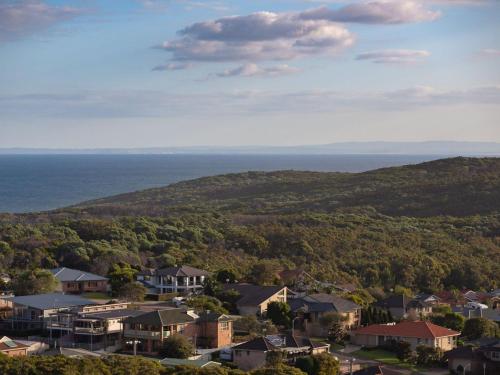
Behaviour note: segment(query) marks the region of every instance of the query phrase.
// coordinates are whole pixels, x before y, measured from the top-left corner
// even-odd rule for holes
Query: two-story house
[[[236,302],[236,306],[240,315],[252,315],[263,316],[266,314],[269,303],[274,302],[281,302],[286,303],[287,299],[288,291],[287,287],[279,286],[262,286],[243,283],[237,283],[235,284],[225,284],[222,286],[225,291],[235,291],[240,295],[238,300]]]
[[[338,322],[343,325],[346,330],[351,330],[359,327],[361,318],[361,307],[353,302],[331,294],[320,293],[318,294],[313,294],[300,298],[292,299],[288,302],[293,313],[300,319],[300,323],[296,327],[301,329],[306,332],[308,336],[327,336],[328,332],[328,328],[323,326],[321,323],[322,318],[328,314],[336,313],[342,320]]]
[[[329,344],[318,342],[314,342],[305,337],[299,337],[291,335],[269,335],[267,336],[257,337],[251,340],[235,346],[232,349],[233,362],[237,365],[238,368],[244,371],[248,371],[266,366],[269,354],[273,352],[280,352],[284,363],[293,364],[297,358],[308,356],[314,354],[325,353],[329,353]]]
[[[178,308],[167,308],[165,309],[148,312],[133,317],[129,317],[124,320],[123,332],[124,350],[131,352],[154,354],[159,352],[165,339],[172,335],[179,334],[186,337],[195,344],[197,333],[197,328],[196,321],[199,317],[194,312]]]
[[[425,299],[413,298],[400,294],[402,295],[394,295],[373,304],[374,307],[389,311],[394,319],[399,320],[405,318],[414,320],[418,320],[427,317],[432,313],[432,309],[435,304],[434,302],[427,302]]]
[[[489,343],[485,343],[478,347],[466,346],[459,347],[445,354],[445,358],[448,362],[448,367],[451,372],[455,374],[484,375],[495,375],[500,374],[500,339],[491,339]]]
[[[11,297],[10,299],[12,306],[12,315],[4,322],[8,323],[10,329],[26,330],[35,329],[45,329],[53,314],[76,307],[91,305],[95,305],[95,303],[79,296],[71,295],[67,295],[59,293],[49,293],[45,294]]]
[[[108,291],[108,280],[106,277],[83,271],[63,267],[61,268],[57,268],[50,270],[50,271],[59,282],[60,284],[59,290],[65,293],[80,294],[87,292],[99,292],[104,293]]]
[[[145,270],[138,273],[136,280],[144,284],[150,294],[154,294],[177,293],[187,295],[198,292],[203,290],[205,280],[210,274],[209,272],[189,266],[177,266],[154,270]]]

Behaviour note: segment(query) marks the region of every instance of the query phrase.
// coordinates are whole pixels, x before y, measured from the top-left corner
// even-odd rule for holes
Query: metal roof
[[[104,281],[108,280],[107,278],[91,273],[84,271],[72,269],[64,267],[52,269],[50,271],[58,280],[62,282],[81,281]]]
[[[87,299],[78,296],[72,295],[67,295],[60,293],[47,293],[49,294],[44,294],[21,296],[14,297],[10,299],[13,303],[35,308],[37,309],[44,310],[68,307],[91,305],[95,305],[95,303]]]

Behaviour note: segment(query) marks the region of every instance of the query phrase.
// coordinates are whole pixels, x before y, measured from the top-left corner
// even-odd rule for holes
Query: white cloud
[[[430,56],[430,52],[423,50],[394,49],[396,50],[384,50],[361,53],[355,58],[358,60],[367,60],[371,61],[375,63],[384,64],[410,64],[420,62],[426,57]]]
[[[248,77],[257,77],[255,76],[264,77],[272,77],[291,74],[298,72],[299,70],[298,68],[292,67],[286,64],[268,67],[261,67],[254,63],[248,63],[232,69],[228,69],[220,73],[217,73],[216,76],[221,77],[233,77],[237,76]]]
[[[3,1],[0,5],[0,42],[8,41],[18,39],[47,29],[59,23],[73,18],[84,13],[84,10],[66,6],[52,6],[39,0]]]
[[[172,59],[179,61],[246,61],[269,60],[289,60],[297,57],[327,53],[332,54],[352,45],[355,38],[344,26],[325,20],[309,20],[301,19],[299,14],[287,13],[258,12],[245,16],[239,16],[227,17],[216,20],[196,23],[180,31],[181,38],[163,43],[160,48],[172,53]]]
[[[169,63],[165,64],[156,66],[151,70],[156,71],[172,71],[183,70],[187,69],[191,67],[191,64],[185,63]]]
[[[417,1],[411,0],[375,0],[372,1],[350,4],[337,9],[331,9],[327,7],[322,7],[303,12],[300,17],[304,19],[327,20],[335,22],[350,23],[381,24],[396,24],[413,23],[433,21],[440,17],[441,13],[438,11],[429,10],[422,4]]]
[[[161,91],[117,91],[77,92],[69,94],[36,94],[12,96],[0,96],[0,112],[6,118],[123,118],[153,118],[188,117],[193,115],[222,116],[227,115],[250,116],[274,113],[279,114],[295,114],[372,111],[403,111],[431,107],[443,107],[459,105],[487,105],[500,108],[500,84],[461,90],[443,90],[427,86],[420,86],[385,92],[355,92],[320,90],[299,91],[286,93],[274,91],[239,91],[204,94],[174,94]]]
[[[483,49],[481,52],[483,55],[495,57],[499,57],[500,55],[500,49]]]

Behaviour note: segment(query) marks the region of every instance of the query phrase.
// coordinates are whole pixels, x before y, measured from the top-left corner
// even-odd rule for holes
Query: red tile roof
[[[356,334],[380,335],[398,337],[411,337],[429,339],[433,339],[438,337],[455,336],[460,334],[460,333],[447,328],[436,325],[426,321],[416,321],[414,322],[403,322],[392,325],[379,324],[363,327],[355,331]]]

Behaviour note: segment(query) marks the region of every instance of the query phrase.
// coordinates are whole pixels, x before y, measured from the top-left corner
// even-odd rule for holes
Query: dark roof
[[[353,372],[353,375],[385,375],[381,366],[375,365],[376,366],[372,366],[362,369],[358,370]]]
[[[32,307],[37,309],[44,310],[68,307],[92,305],[95,305],[95,303],[87,299],[74,295],[67,295],[60,293],[50,293],[46,294],[40,294],[36,295],[20,296],[14,297],[10,299],[13,303],[20,304],[26,306]]]
[[[302,298],[292,299],[289,302],[292,311],[296,311],[300,309],[303,309],[308,312],[334,312],[343,313],[352,311],[360,308],[360,306],[349,300],[330,294],[321,293],[319,294],[312,294]]]
[[[412,299],[404,295],[394,295],[387,298],[377,302],[373,305],[378,307],[387,309],[392,308],[400,308],[404,309],[411,300]]]
[[[422,300],[415,299],[411,300],[407,303],[406,308],[422,308],[432,306],[432,303],[428,302],[426,302],[423,300]]]
[[[127,318],[125,321],[127,323],[136,323],[149,325],[158,327],[173,324],[185,323],[194,321],[195,317],[190,315],[183,309],[176,308],[167,309],[159,310],[143,313],[137,316]]]
[[[277,350],[287,348],[306,348],[309,350],[313,348],[324,347],[329,345],[325,343],[313,343],[309,338],[305,337],[292,336],[290,333],[285,335],[270,335],[257,337],[251,340],[233,347],[233,349],[240,350],[266,351]]]
[[[140,271],[135,275],[139,276],[153,276],[156,270],[147,268]]]
[[[103,281],[108,280],[107,278],[91,273],[83,271],[68,268],[64,267],[52,269],[50,271],[58,280],[62,282],[81,281]]]
[[[473,348],[469,346],[461,346],[463,347],[458,347],[447,352],[444,355],[446,359],[460,358],[461,359],[470,359],[474,358],[475,354]]]
[[[210,311],[204,311],[198,314],[200,322],[201,321],[213,322],[218,321],[233,321],[234,319],[227,315]]]
[[[286,287],[280,286],[261,286],[249,284],[223,284],[223,289],[227,291],[229,290],[233,290],[239,293],[241,296],[237,303],[238,306],[257,306],[285,288]]]
[[[203,270],[189,266],[178,266],[174,267],[170,267],[161,269],[155,271],[155,275],[164,276],[180,276],[189,277],[204,276],[208,276],[211,274],[207,271]]]

